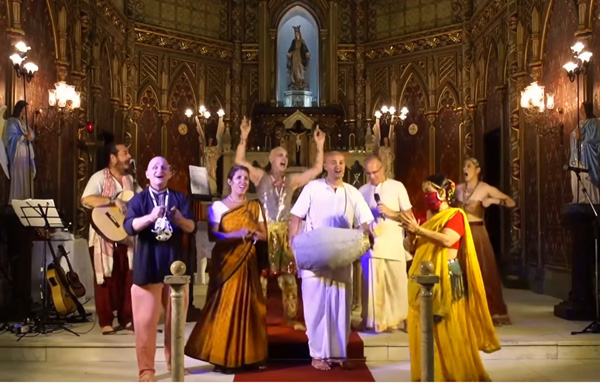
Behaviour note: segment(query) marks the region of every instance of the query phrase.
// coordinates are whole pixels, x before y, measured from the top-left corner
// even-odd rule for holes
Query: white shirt
[[[369,207],[358,190],[350,184],[345,183],[334,190],[324,179],[318,179],[309,182],[303,189],[299,197],[291,210],[291,214],[306,220],[305,231],[310,231],[319,228],[326,227],[349,228],[358,227],[362,224],[372,222],[374,218]],[[307,270],[299,270],[299,277],[305,278],[316,275],[312,272]]]
[[[359,189],[361,194],[370,207],[372,214],[376,217],[383,236],[387,237],[394,240],[388,242],[394,244],[395,249],[388,251],[369,252],[370,255],[376,258],[395,260],[406,260],[406,255],[403,247],[404,231],[398,222],[388,218],[383,219],[377,210],[377,203],[374,196],[376,192],[379,194],[381,203],[382,203],[392,210],[397,211],[406,211],[412,208],[406,188],[401,182],[387,178],[385,181],[376,186],[369,183],[364,185]]]
[[[103,170],[98,171],[91,176],[82,194],[81,199],[89,196],[96,195],[101,196],[103,192],[104,182],[104,168]],[[88,242],[90,247],[94,246],[94,240],[96,233],[91,224],[90,223]],[[123,191],[123,187],[117,180],[113,175],[113,179],[115,184],[115,195],[112,197],[116,196]],[[138,193],[142,191],[142,189],[136,182],[135,187],[135,192]],[[134,181],[132,175],[127,175],[124,177],[128,177],[132,185]],[[92,209],[92,207],[84,204],[83,206],[89,209]]]
[[[223,215],[230,210],[224,202],[220,201],[216,201],[212,203],[209,209],[209,221],[213,224],[219,224]],[[259,215],[258,222],[264,222],[264,216],[261,208]]]

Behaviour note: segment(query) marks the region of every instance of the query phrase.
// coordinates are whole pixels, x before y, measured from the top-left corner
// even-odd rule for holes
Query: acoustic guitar
[[[67,253],[63,245],[58,245],[59,254],[59,260],[62,256],[66,259],[69,271],[67,271],[65,276],[69,286],[75,297],[80,298],[84,296],[86,292],[84,285],[81,282],[77,273],[74,271]]]
[[[46,277],[55,308],[58,314],[62,316],[66,316],[74,312],[77,308],[76,299],[68,283],[66,275],[60,263],[60,258],[56,256],[53,250],[51,249],[51,254],[53,258],[53,262],[48,265],[46,272]]]
[[[123,226],[125,216],[117,206],[101,206],[93,209],[91,217],[92,224],[97,232],[108,241],[116,243],[124,241],[128,235]],[[125,190],[119,194],[119,198],[125,202],[128,202],[134,195],[134,191]]]

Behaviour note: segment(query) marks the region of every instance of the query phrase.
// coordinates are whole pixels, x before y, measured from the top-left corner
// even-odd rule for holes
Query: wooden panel
[[[174,189],[183,192],[188,193],[189,185],[189,165],[199,165],[199,147],[198,134],[195,128],[187,119],[183,113],[185,109],[194,105],[193,94],[193,86],[186,75],[182,73],[176,80],[170,99],[169,105],[173,113],[167,124],[166,141],[167,139],[167,152],[163,153],[167,158],[174,171],[173,177],[170,181],[169,186]],[[181,134],[178,128],[180,124],[184,124],[187,128],[185,133]]]
[[[412,203],[417,210],[424,211],[424,205],[421,196],[421,186],[423,181],[429,174],[429,141],[428,122],[426,116],[424,115],[426,95],[424,90],[414,76],[411,75],[406,86],[402,100],[402,105],[406,105],[409,110],[408,116],[404,123],[403,128],[397,130],[396,135],[396,155],[395,168],[396,178],[405,184]],[[418,127],[418,132],[414,135],[409,134],[408,126],[414,122]]]
[[[568,232],[561,226],[559,214],[563,204],[571,201],[570,174],[562,170],[562,166],[568,162],[568,134],[561,138],[555,136],[540,138],[540,154],[539,158],[540,176],[541,229],[542,246],[541,250],[544,263],[555,267],[570,268],[571,261],[570,257],[571,251]],[[565,108],[565,114],[559,118],[564,122],[567,133],[576,126],[578,106],[573,103],[576,99],[576,84],[570,82],[564,72],[562,65],[572,59],[570,47],[575,40],[574,35],[577,29],[578,20],[575,4],[566,0],[559,0],[554,2],[548,32],[543,74],[541,80],[541,84],[547,84],[546,88],[548,92],[554,91],[556,95],[556,105]],[[556,125],[557,120],[553,120],[551,125]]]
[[[460,171],[461,167],[460,160],[460,145],[459,122],[458,118],[451,103],[450,106],[445,106],[440,109],[438,116],[438,128],[436,131],[436,171],[444,174],[456,183],[460,183]]]

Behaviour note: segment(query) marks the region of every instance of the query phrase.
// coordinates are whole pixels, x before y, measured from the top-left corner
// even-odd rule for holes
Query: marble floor
[[[137,373],[135,364],[130,362],[105,362],[83,363],[75,361],[64,361],[60,362],[0,362],[0,381],[13,382],[40,381],[84,381],[88,382],[137,381]],[[548,359],[523,361],[507,360],[484,360],[485,367],[493,381],[505,381],[509,382],[528,381],[534,382],[541,381],[555,382],[594,381],[600,381],[600,363],[596,360],[565,360]],[[409,362],[385,362],[368,362],[367,364],[375,380],[379,382],[410,381],[410,369]],[[204,382],[232,382],[235,377],[212,372],[212,367],[197,361],[194,365],[188,365],[185,381]],[[165,362],[158,362],[156,366],[157,370],[157,381],[171,381],[170,375],[166,374]]]
[[[581,330],[589,322],[573,322],[554,317],[552,313],[557,299],[522,290],[505,290],[505,296],[514,325],[497,328],[503,350],[489,355],[483,354],[484,363],[494,381],[600,381],[600,334],[570,335],[571,331]],[[136,381],[136,365],[133,335],[125,333],[111,336],[103,336],[98,326],[91,323],[68,325],[81,336],[78,337],[63,330],[44,335],[31,334],[18,341],[17,335],[9,333],[0,334],[0,381]],[[408,358],[408,337],[405,333],[382,334],[361,333],[368,365],[376,381],[410,381],[410,372]],[[187,381],[232,381],[234,377],[211,372],[213,367],[186,357]],[[164,381],[171,381],[166,372],[162,348],[162,333],[157,338],[157,378]],[[197,285],[194,303],[200,307],[203,303],[205,287]],[[190,333],[193,323],[187,323],[186,333]],[[93,305],[87,304],[87,308],[92,309]]]

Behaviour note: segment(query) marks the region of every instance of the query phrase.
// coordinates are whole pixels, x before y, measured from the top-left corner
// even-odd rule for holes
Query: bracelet
[[[242,238],[244,244],[245,242],[246,244],[246,239],[244,235]]]

